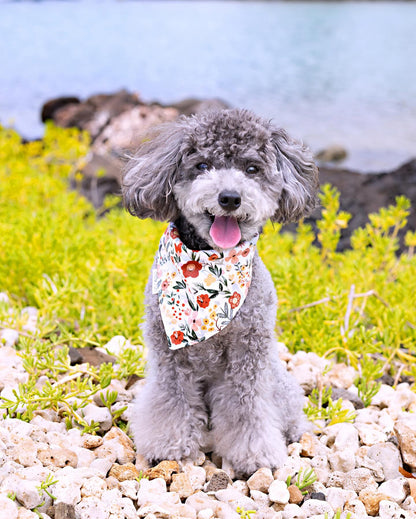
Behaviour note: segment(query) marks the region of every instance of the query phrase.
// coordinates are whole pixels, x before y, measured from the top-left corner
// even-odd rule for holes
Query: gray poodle
[[[288,137],[286,133],[248,111],[232,109],[182,118],[159,128],[145,140],[124,173],[123,194],[126,208],[137,217],[171,222],[161,242],[146,292],[146,313],[144,337],[148,350],[148,372],[145,386],[134,404],[130,427],[138,452],[150,462],[165,459],[196,459],[201,451],[214,452],[238,474],[250,474],[262,467],[278,468],[287,457],[286,443],[297,440],[308,427],[302,409],[304,395],[295,380],[286,372],[279,359],[274,332],[277,300],[272,278],[255,250],[255,242],[267,220],[282,222],[297,220],[313,210],[316,205],[318,174],[310,152],[304,146]]]

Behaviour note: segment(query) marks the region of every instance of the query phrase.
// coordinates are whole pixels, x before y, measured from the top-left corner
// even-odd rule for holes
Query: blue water
[[[123,88],[139,92],[145,101],[156,100],[167,103],[189,97],[219,97],[236,106],[248,107],[284,126],[295,136],[300,137],[315,150],[333,143],[343,144],[351,153],[346,165],[367,170],[388,169],[416,154],[416,3],[388,2],[338,3],[220,2],[184,1],[133,2],[112,0],[24,2],[0,2],[0,123],[12,124],[27,138],[43,134],[38,112],[44,100],[61,95],[74,95],[85,97],[97,92],[111,92]]]

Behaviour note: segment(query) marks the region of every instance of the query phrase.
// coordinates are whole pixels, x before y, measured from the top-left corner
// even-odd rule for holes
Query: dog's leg
[[[228,364],[224,379],[211,387],[209,397],[213,439],[215,452],[227,460],[238,474],[250,474],[261,467],[275,468],[282,466],[287,456],[286,437],[300,434],[306,422],[302,413],[303,398],[301,389],[283,367],[278,358],[277,349],[274,345],[274,339],[254,330],[241,338],[238,345],[230,344],[228,351]]]
[[[139,394],[134,403],[130,428],[134,438],[137,452],[142,455],[150,462],[166,459],[183,460],[187,458],[196,459],[199,452],[199,447],[203,442],[203,437],[207,427],[207,413],[198,384],[193,379],[193,375],[181,366],[177,367],[177,359],[174,352],[166,351],[163,359],[153,357],[150,364],[151,369],[143,389]]]

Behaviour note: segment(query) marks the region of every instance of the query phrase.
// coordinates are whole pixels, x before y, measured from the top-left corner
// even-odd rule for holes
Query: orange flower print
[[[181,254],[182,250],[182,242],[178,242],[180,243],[175,243],[174,245],[175,251],[177,254]]]
[[[239,260],[237,251],[234,249],[233,249],[226,258],[226,261],[230,261],[232,264],[236,264]]]
[[[244,257],[248,256],[249,252],[250,254],[250,250],[251,249],[247,248],[246,249],[242,251],[241,255]]]
[[[201,294],[197,297],[197,301],[198,305],[202,308],[205,308],[209,306],[210,300],[209,296],[206,294]]]
[[[198,262],[194,261],[188,261],[188,262],[181,266],[182,271],[185,278],[190,277],[194,278],[198,277],[199,273],[199,272],[202,268],[202,264]]]
[[[238,293],[236,292],[235,291],[229,299],[229,302],[232,309],[235,309],[239,304],[241,299],[241,295]]]
[[[215,254],[210,255],[208,259],[209,261],[213,261],[219,259],[219,256],[218,255],[214,253]]]
[[[175,331],[170,337],[172,343],[176,345],[177,345],[181,344],[184,338],[184,336],[183,332],[179,331]]]

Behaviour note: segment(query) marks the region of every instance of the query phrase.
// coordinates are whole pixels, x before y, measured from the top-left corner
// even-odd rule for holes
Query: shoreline
[[[182,115],[187,116],[209,110],[231,107],[221,99],[207,99],[203,100],[191,98],[167,106],[156,102],[144,102],[137,94],[122,90],[113,94],[98,94],[90,97],[83,101],[75,97],[54,98],[42,106],[42,121],[52,120],[57,126],[68,127],[74,126],[89,132],[92,140],[91,151],[88,162],[83,170],[83,179],[79,189],[97,208],[102,206],[106,194],[118,194],[120,189],[120,177],[126,153],[133,153],[150,127],[156,124],[172,121]],[[349,239],[353,230],[366,224],[369,214],[394,203],[397,196],[404,195],[410,200],[412,207],[407,227],[399,233],[401,239],[407,230],[416,230],[416,157],[404,162],[398,167],[391,170],[374,171],[370,174],[348,168],[348,151],[341,146],[331,146],[317,156],[327,161],[317,160],[320,171],[320,184],[330,183],[340,191],[340,200],[341,210],[346,211],[352,215],[350,224],[341,237],[340,246],[342,250],[349,247]],[[307,220],[316,228],[316,222],[320,217],[319,209]],[[346,154],[347,160],[341,161],[330,160],[345,157]],[[105,169],[106,175],[97,173]],[[294,225],[283,228],[291,229]]]
[[[136,93],[122,89],[108,94],[98,93],[85,98],[81,98],[75,95],[64,95],[52,98],[44,102],[40,109],[41,134],[32,135],[15,124],[13,120],[8,123],[0,121],[3,126],[15,130],[23,140],[29,142],[43,139],[45,121],[51,119],[57,126],[68,127],[73,126],[91,133],[93,144],[96,139],[98,133],[111,123],[112,119],[136,106],[177,110],[177,115],[190,115],[207,109],[226,108],[235,107],[223,99],[216,98],[208,99],[192,97],[173,102],[162,102],[158,100],[144,100]],[[391,173],[416,158],[416,150],[411,150],[405,145],[401,147],[392,148],[367,142],[362,146],[358,146],[354,143],[342,138],[331,139],[327,137],[322,139],[301,137],[283,124],[291,136],[302,141],[312,150],[319,166],[336,170],[349,171],[364,175],[376,175],[382,173]],[[344,157],[340,160],[319,160],[320,153],[331,154],[333,149],[343,149]],[[126,106],[114,106],[112,99],[117,103],[117,99],[124,95],[129,98]],[[106,115],[107,107],[98,104],[106,105],[108,100],[110,107]],[[133,148],[136,143],[132,141]],[[78,104],[78,110],[74,107]],[[291,0],[281,0],[290,2]]]

